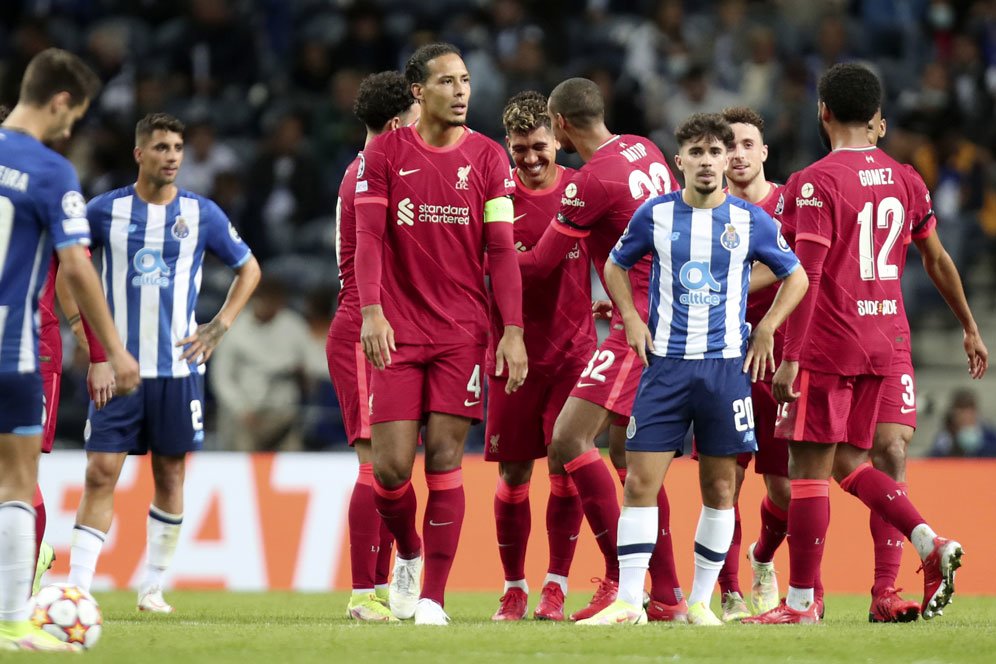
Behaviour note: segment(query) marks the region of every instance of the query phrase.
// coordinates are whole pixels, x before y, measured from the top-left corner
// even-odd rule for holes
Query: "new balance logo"
[[[409,197],[399,201],[397,211],[398,215],[397,224],[401,225],[414,226],[414,206]]]
[[[406,169],[401,168],[398,172],[399,176],[403,177],[421,171],[418,168],[414,169]]]

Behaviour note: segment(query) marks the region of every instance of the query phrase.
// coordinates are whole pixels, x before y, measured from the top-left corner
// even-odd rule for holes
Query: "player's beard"
[[[708,196],[717,191],[718,185],[704,186],[696,184],[694,187],[697,193],[703,196]]]
[[[821,143],[828,152],[832,150],[832,145],[830,137],[821,119],[818,118],[818,131]]]

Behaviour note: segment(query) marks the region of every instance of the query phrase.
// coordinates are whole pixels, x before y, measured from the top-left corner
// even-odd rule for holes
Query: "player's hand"
[[[800,393],[796,392],[793,388],[799,369],[798,361],[783,361],[775,373],[772,380],[772,390],[774,398],[780,403],[792,402],[799,398]]]
[[[595,320],[610,320],[612,315],[613,305],[610,300],[596,300],[592,302],[592,315]]]
[[[653,338],[646,323],[642,319],[635,311],[622,317],[626,333],[628,345],[638,354],[644,367],[649,366],[647,351],[654,352]]]
[[[752,383],[759,379],[763,380],[769,370],[773,373],[776,369],[774,354],[774,331],[764,325],[757,325],[753,330],[750,336],[742,372],[750,372]]]
[[[96,410],[101,410],[110,400],[114,396],[115,388],[115,372],[110,362],[90,363],[87,374],[87,390]]]
[[[984,375],[988,367],[988,351],[984,343],[978,330],[970,331],[965,331],[964,336],[963,344],[968,360],[968,369],[970,374],[973,379],[981,379]]]
[[[518,389],[525,381],[528,371],[528,362],[523,337],[523,329],[516,326],[506,326],[505,331],[496,349],[496,375],[501,376],[507,364],[508,369],[508,376],[505,389],[506,393],[510,394]]]
[[[114,395],[121,396],[127,395],[133,392],[138,388],[140,380],[139,367],[138,363],[132,355],[123,349],[118,353],[116,353],[109,357],[110,364],[113,370],[114,376]]]
[[[187,362],[206,363],[223,336],[229,328],[217,318],[205,324],[199,325],[195,333],[176,343],[176,347],[188,346],[181,355],[180,359]]]
[[[361,328],[361,341],[365,355],[375,368],[381,370],[391,364],[391,351],[397,351],[395,343],[393,328],[384,316],[382,308],[378,305],[371,305],[363,308],[363,322]]]

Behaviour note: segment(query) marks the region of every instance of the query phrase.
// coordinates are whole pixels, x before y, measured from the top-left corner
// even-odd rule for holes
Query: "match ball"
[[[64,642],[78,644],[87,649],[92,648],[99,640],[102,630],[102,616],[98,603],[89,593],[74,585],[60,583],[47,586],[41,589],[31,600],[31,620],[33,624]]]

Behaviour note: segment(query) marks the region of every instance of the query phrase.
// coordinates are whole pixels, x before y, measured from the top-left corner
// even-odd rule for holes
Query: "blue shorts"
[[[699,455],[718,456],[736,455],[757,450],[749,375],[742,371],[743,358],[690,360],[652,357],[650,366],[643,371],[627,432],[626,450],[631,451],[654,452],[675,452],[680,455],[689,425],[693,426]]]
[[[188,452],[200,450],[203,444],[203,376],[196,374],[187,377],[169,378],[143,378],[136,392],[126,396],[115,396],[98,412],[91,401],[84,435],[86,451],[138,454],[144,454],[151,450],[153,454],[164,456],[180,456]]]
[[[0,373],[0,434],[39,435],[43,432],[44,418],[44,401],[42,379],[39,373],[9,373]]]

